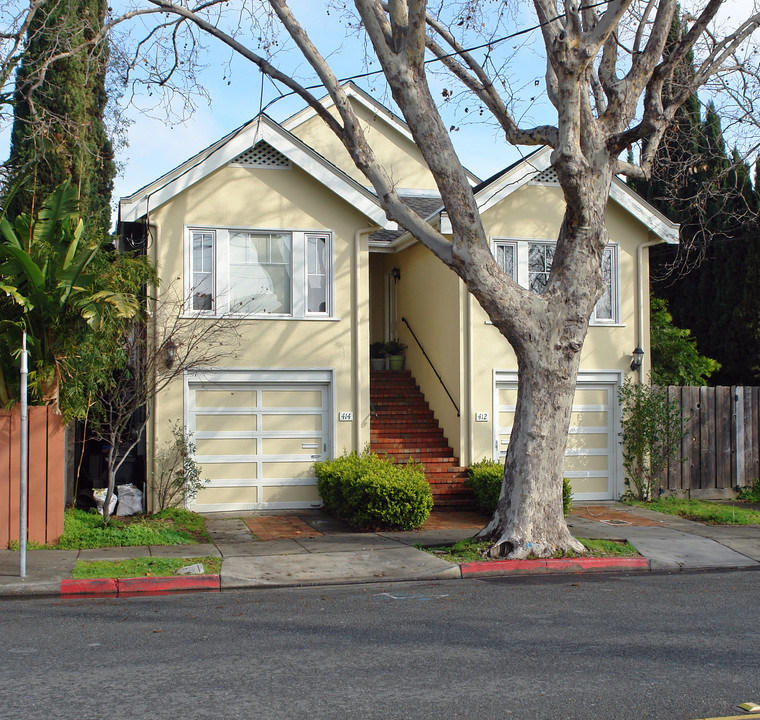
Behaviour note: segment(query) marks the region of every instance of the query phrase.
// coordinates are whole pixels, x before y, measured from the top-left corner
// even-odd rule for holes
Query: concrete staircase
[[[411,458],[422,463],[427,480],[431,486],[435,507],[471,507],[474,502],[472,490],[464,484],[466,479],[466,469],[461,467],[421,391],[409,371],[373,371],[370,377],[370,392],[372,411],[370,426],[371,435],[370,448],[374,453],[391,455],[397,463],[404,463]]]

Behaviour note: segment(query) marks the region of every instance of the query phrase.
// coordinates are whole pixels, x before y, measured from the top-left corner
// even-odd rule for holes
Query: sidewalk
[[[709,526],[618,503],[577,505],[567,521],[574,536],[629,540],[644,558],[502,561],[456,565],[416,549],[415,545],[427,546],[449,543],[473,535],[489,518],[474,512],[434,512],[421,530],[404,532],[355,533],[320,511],[298,511],[294,514],[262,515],[238,513],[208,515],[207,525],[214,544],[185,546],[112,548],[76,551],[28,551],[26,579],[18,578],[18,552],[0,550],[0,597],[72,595],[89,592],[100,595],[152,593],[180,590],[246,588],[446,579],[491,575],[615,571],[665,571],[760,568],[760,526]],[[220,578],[212,580],[205,576],[179,576],[159,583],[149,577],[136,582],[70,582],[75,560],[117,560],[147,556],[180,557],[217,556],[223,558]]]

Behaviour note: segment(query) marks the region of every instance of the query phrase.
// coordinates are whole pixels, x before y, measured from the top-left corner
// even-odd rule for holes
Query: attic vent
[[[231,163],[237,165],[246,167],[276,169],[291,169],[291,162],[284,155],[264,141],[262,141],[245,151],[232,160]]]
[[[533,178],[531,182],[535,184],[557,184],[559,183],[557,174],[554,168],[551,167],[538,174]]]

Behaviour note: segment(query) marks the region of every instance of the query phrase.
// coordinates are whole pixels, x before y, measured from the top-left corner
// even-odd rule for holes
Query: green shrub
[[[429,515],[433,505],[432,494],[420,464],[411,462],[404,465],[397,465],[366,450],[361,454],[352,452],[332,460],[315,463],[314,467],[318,480],[318,488],[326,510],[358,529],[385,527],[408,530],[416,528],[423,524]]]
[[[500,494],[504,471],[504,467],[502,463],[484,458],[484,459],[468,467],[468,483],[473,489],[478,506],[485,512],[491,513],[495,510]],[[569,515],[572,505],[572,491],[570,482],[567,478],[563,478],[563,515]]]
[[[752,485],[740,488],[738,492],[737,498],[742,501],[755,504],[760,503],[760,479],[755,478],[753,481]]]
[[[671,461],[682,462],[686,459],[680,457],[681,443],[686,433],[685,426],[686,418],[682,417],[678,402],[668,400],[667,389],[639,384],[628,378],[618,390],[618,398],[622,413],[621,445],[625,472],[626,496],[636,500],[650,500],[658,478]]]
[[[468,476],[468,483],[473,489],[478,507],[486,512],[491,513],[495,510],[500,493],[504,470],[502,463],[484,458],[480,461],[469,466],[467,470]]]

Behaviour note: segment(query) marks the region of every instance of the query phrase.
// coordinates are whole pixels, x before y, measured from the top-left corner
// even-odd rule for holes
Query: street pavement
[[[475,513],[435,513],[421,531],[356,533],[320,511],[298,511],[271,516],[252,513],[209,514],[206,525],[214,544],[161,547],[136,547],[73,551],[41,550],[27,552],[27,578],[18,577],[18,552],[0,550],[0,598],[90,593],[118,594],[118,583],[106,591],[69,580],[76,560],[118,560],[145,556],[184,557],[216,556],[223,558],[217,589],[229,589],[453,579],[480,573],[491,575],[614,571],[621,572],[668,572],[746,569],[760,569],[760,526],[710,526],[618,503],[578,504],[567,521],[574,536],[628,540],[643,557],[634,568],[628,559],[606,563],[604,568],[588,559],[536,561],[501,561],[460,566],[415,548],[449,543],[473,535],[488,519]],[[193,576],[182,576],[160,586],[146,582],[145,592],[164,592],[173,590],[208,589],[208,584],[194,584]],[[140,592],[133,582],[129,592]]]

